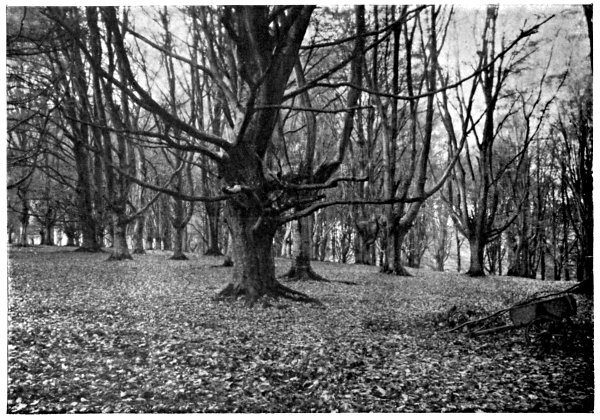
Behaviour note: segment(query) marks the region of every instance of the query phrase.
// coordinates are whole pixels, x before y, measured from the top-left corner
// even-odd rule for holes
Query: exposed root
[[[300,282],[305,281],[314,281],[330,283],[338,283],[350,285],[356,285],[357,283],[349,281],[339,280],[333,280],[325,278],[321,276],[315,272],[310,268],[308,270],[304,269],[297,269],[296,267],[292,267],[287,273],[278,278],[286,278],[289,282],[296,281]]]
[[[299,268],[293,265],[288,272],[280,277],[281,278],[285,277],[290,281],[304,281],[309,280],[327,282],[331,281],[323,277],[318,274],[310,267],[305,267]]]
[[[281,297],[299,302],[312,303],[318,306],[323,307],[325,306],[317,299],[309,296],[301,292],[296,291],[276,281],[276,294],[272,297]]]
[[[330,280],[318,274],[313,270],[309,260],[305,257],[296,257],[289,271],[278,278],[287,278],[288,281],[315,281],[331,283],[332,282],[354,285],[356,285],[356,283],[338,280]]]
[[[383,268],[379,271],[384,274],[393,275],[401,277],[412,277],[412,273],[411,275],[404,267],[401,267],[397,269]]]
[[[183,254],[179,255],[174,255],[169,258],[169,260],[188,260],[188,257]]]
[[[129,260],[133,260],[133,257],[129,254],[118,254],[120,255],[111,254],[107,260],[105,261],[118,261]]]
[[[215,300],[223,300],[229,298],[234,300],[236,299],[244,293],[240,288],[235,286],[233,283],[229,283],[228,285],[215,296]]]
[[[276,299],[281,298],[287,299],[299,302],[311,303],[321,307],[325,306],[317,299],[311,297],[301,292],[296,291],[283,285],[275,280],[273,287],[261,292],[248,288],[242,286],[238,284],[230,283],[220,292],[213,299],[218,301],[227,300],[236,300],[241,297],[245,298],[247,306],[251,307],[262,297],[268,297]]]

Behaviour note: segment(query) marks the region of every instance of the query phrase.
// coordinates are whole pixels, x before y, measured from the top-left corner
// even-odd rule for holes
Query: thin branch
[[[307,88],[320,87],[338,88],[339,87],[350,87],[368,93],[375,95],[402,100],[413,100],[431,96],[444,91],[454,89],[492,67],[496,61],[503,58],[513,47],[523,39],[535,34],[541,26],[554,17],[554,14],[540,23],[526,30],[522,30],[520,34],[501,52],[497,55],[485,66],[477,70],[468,76],[456,82],[436,90],[429,91],[422,94],[412,96],[406,95],[398,95],[370,89],[347,82],[333,83],[320,83],[315,81],[307,83]],[[285,96],[288,98],[299,93],[299,89]],[[364,49],[363,53],[375,46],[371,45]]]
[[[417,14],[428,6],[419,6],[402,16],[398,19],[387,26],[379,30],[375,30],[370,32],[366,32],[363,36],[367,37],[372,36],[378,35],[382,33],[390,31],[409,18],[409,15]],[[357,34],[349,37],[343,38],[335,41],[316,43],[300,47],[301,49],[308,50],[327,47],[335,46],[352,41],[356,40]]]
[[[253,110],[270,109],[281,109],[297,111],[310,112],[321,113],[334,114],[339,113],[374,108],[371,106],[358,106],[343,108],[332,110],[321,109],[315,108],[301,107],[278,105],[265,105],[253,107]]]
[[[325,183],[315,184],[289,184],[285,183],[284,186],[286,190],[294,190],[298,191],[303,190],[303,191],[310,190],[326,189],[338,187],[337,186],[339,182],[361,182],[368,181],[369,178],[367,176],[361,177],[340,177],[332,179]]]

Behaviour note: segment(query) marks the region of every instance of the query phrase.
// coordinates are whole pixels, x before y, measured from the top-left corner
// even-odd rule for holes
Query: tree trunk
[[[91,119],[88,105],[86,104],[88,96],[86,78],[84,68],[79,51],[73,42],[73,48],[72,61],[69,67],[74,88],[80,95],[82,102],[78,112],[72,104],[67,105],[67,111],[74,136],[72,148],[74,158],[77,177],[75,192],[77,197],[78,215],[82,236],[82,246],[76,251],[91,252],[98,252],[101,247],[96,234],[96,221],[94,217],[93,193],[91,173],[89,163],[89,151],[86,147],[90,139],[88,125],[77,122],[81,119],[86,120]],[[97,130],[93,130],[94,141],[96,141]],[[77,21],[73,23],[79,28],[81,24]]]
[[[154,241],[155,233],[154,224],[152,218],[150,214],[148,214],[148,215],[145,219],[146,241],[146,250],[153,250],[154,248]]]
[[[458,229],[457,230],[455,226],[456,251],[457,255],[457,272],[461,273],[462,268],[461,253],[461,247],[462,243],[460,240]]]
[[[292,231],[293,225],[292,223],[288,223],[285,229],[285,231],[283,236],[281,248],[281,252],[280,257],[290,258],[292,255]]]
[[[190,239],[188,235],[187,224],[186,226],[183,230],[182,235],[182,245],[183,251],[184,253],[188,253],[191,252],[190,245]]]
[[[408,229],[400,227],[398,227],[392,231],[392,239],[393,243],[392,250],[393,257],[392,264],[388,272],[388,273],[393,274],[399,276],[410,277],[411,275],[404,267],[402,261],[401,255],[402,245],[408,233]]]
[[[104,239],[106,243],[106,247],[111,249],[114,245],[114,222],[112,222],[107,225],[107,234],[106,234]]]
[[[484,245],[479,237],[469,237],[470,255],[470,266],[467,274],[473,277],[480,277],[485,275],[484,270]]]
[[[28,216],[28,213],[21,215],[20,221],[21,225],[19,235],[19,244],[24,247],[28,246],[27,240],[28,238],[29,214]]]
[[[439,225],[436,224],[435,227],[439,231],[434,234],[435,242],[434,257],[437,271],[444,271],[444,265],[449,253],[449,241],[448,222],[449,216],[445,213],[440,219]]]
[[[66,246],[76,246],[75,243],[75,237],[74,235],[67,232],[65,232],[65,234],[67,237],[67,241]]]
[[[340,246],[341,262],[344,264],[346,264],[348,260],[348,257],[351,246],[351,228],[346,225],[341,230]]]
[[[317,216],[314,222],[318,223],[316,229],[314,229],[312,241],[313,252],[312,253],[315,259],[320,259],[320,255],[321,255],[320,251],[321,243],[323,240],[324,224],[323,220],[320,220]],[[292,233],[290,234],[293,235],[293,226],[290,227]],[[290,254],[291,257],[291,252]],[[290,250],[291,251],[291,247]]]
[[[158,208],[158,212],[156,216],[157,224],[156,235],[156,239],[157,249],[165,251],[169,251],[172,249],[171,244],[171,223],[169,219],[169,214],[170,208],[168,201],[171,198],[167,197],[160,200]]]
[[[165,219],[163,222],[164,223],[163,228],[162,237],[161,235],[162,250],[167,251],[173,250],[172,249],[172,236],[171,227],[169,221]]]
[[[364,246],[364,241],[361,236],[357,231],[354,236],[353,246],[354,252],[354,264],[367,264],[368,259],[367,257],[368,253]]]
[[[82,243],[80,247],[77,251],[90,252],[98,252],[101,248],[100,242],[98,243],[96,222],[93,216],[92,206],[91,187],[89,180],[89,172],[87,162],[87,157],[84,151],[79,151],[74,147],[78,177],[78,183],[76,188],[79,207],[78,206],[80,224],[82,236]],[[80,144],[78,147],[83,148]],[[86,163],[82,164],[85,159]]]
[[[133,247],[132,254],[145,254],[144,246],[143,242],[144,232],[145,217],[142,215],[136,218],[134,227],[133,240]]]
[[[205,205],[207,216],[207,218],[208,249],[205,251],[205,255],[212,256],[219,256],[223,255],[219,247],[219,220],[220,204],[218,203],[207,202]]]
[[[383,260],[381,265],[380,272],[388,274],[392,273],[394,258],[394,251],[395,219],[392,207],[392,205],[384,205],[384,212],[385,222],[382,226],[382,248]],[[386,194],[385,197],[390,197],[390,194]]]
[[[313,271],[310,261],[311,243],[311,215],[292,222],[293,240],[293,247],[292,251],[293,259],[291,269],[282,277],[286,277],[290,280],[310,280],[327,281],[322,277]]]
[[[113,244],[111,254],[108,260],[112,261],[129,260],[133,259],[130,253],[128,248],[126,236],[127,224],[120,222],[118,215],[115,215],[113,225]]]
[[[183,241],[184,237],[183,233],[185,229],[185,226],[178,225],[173,227],[173,255],[169,258],[172,260],[187,260],[188,258],[184,255],[183,250]]]
[[[19,245],[24,247],[28,246],[28,241],[27,243],[28,237],[28,225],[26,224],[22,224],[20,230],[20,232]]]
[[[232,256],[232,243],[233,241],[231,231],[232,230],[228,229],[228,237],[226,250],[225,257],[223,264],[223,267],[230,267],[234,265],[233,259]]]
[[[375,247],[374,245],[380,232],[380,225],[376,216],[372,216],[369,220],[362,220],[355,222],[356,233],[355,236],[355,263],[360,264],[375,264],[374,251]],[[373,249],[373,253],[369,251]]]
[[[516,247],[513,257],[514,258],[510,263],[507,273],[508,276],[513,276],[529,278],[536,278],[535,268],[531,266],[530,246],[529,241],[525,238],[517,240]]]
[[[442,250],[438,249],[436,252],[435,257],[434,255],[436,266],[436,271],[444,272],[444,269],[445,255]]]
[[[232,256],[236,263],[233,272],[233,282],[222,291],[220,295],[237,297],[244,294],[252,305],[262,295],[277,294],[277,282],[275,278],[274,262],[271,252],[273,234],[266,228],[254,229],[253,224],[246,218],[231,211],[228,217],[229,224],[232,231]]]
[[[400,216],[390,207],[386,215],[386,224],[383,229],[384,233],[383,247],[383,260],[381,268],[382,273],[398,275],[399,276],[411,276],[402,265],[401,251],[402,245],[408,232],[408,228],[399,225]]]
[[[339,231],[338,229],[334,227],[331,231],[330,245],[331,249],[331,260],[335,262],[339,262],[338,256],[337,237],[339,235]]]
[[[231,230],[233,241],[231,245],[232,257],[235,262],[232,281],[217,295],[219,299],[245,297],[247,303],[250,307],[260,298],[264,296],[277,298],[282,297],[301,301],[318,302],[306,295],[288,288],[277,281],[275,277],[275,268],[272,250],[273,239],[276,229],[275,224],[268,220],[259,220],[259,215],[255,214],[250,210],[235,203],[227,202],[226,207],[228,224]]]
[[[318,248],[319,252],[318,259],[320,262],[325,261],[325,259],[327,255],[327,249],[328,239],[331,232],[329,231],[325,233],[325,234],[321,239],[321,241]]]
[[[54,225],[49,225],[45,227],[45,237],[46,241],[45,245],[52,246],[54,246]]]
[[[540,248],[540,272],[541,280],[546,280],[546,259],[545,248],[545,244],[543,244]]]

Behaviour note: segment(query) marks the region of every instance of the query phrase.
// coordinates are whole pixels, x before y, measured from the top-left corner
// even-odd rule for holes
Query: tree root
[[[316,304],[317,306],[324,307],[324,305],[317,299],[309,296],[301,292],[292,289],[276,281],[276,288],[278,293],[275,297],[281,297],[295,301]]]
[[[288,272],[279,277],[281,278],[285,277],[290,281],[304,281],[309,280],[327,282],[331,281],[323,277],[318,274],[310,267],[304,268],[300,268],[292,266]]]
[[[299,268],[296,266],[292,266],[288,272],[278,277],[281,278],[287,278],[288,281],[316,281],[330,283],[339,283],[351,285],[356,285],[356,283],[348,281],[338,280],[331,280],[324,277],[316,273],[310,266],[306,267]]]
[[[265,290],[259,292],[259,291],[249,289],[238,284],[230,283],[220,292],[213,299],[217,301],[230,300],[234,301],[241,297],[245,298],[247,306],[252,307],[261,297],[268,297],[276,299],[281,298],[299,302],[315,304],[320,307],[325,307],[318,299],[309,296],[301,292],[296,291],[276,281],[275,280],[273,286]]]
[[[179,260],[181,261],[188,260],[188,257],[183,254],[179,255],[174,255],[169,258],[169,260]]]
[[[137,255],[142,255],[146,254],[146,251],[142,249],[134,249],[132,252],[132,254]]]
[[[401,268],[395,269],[383,268],[379,271],[384,274],[393,275],[401,277],[412,277],[412,274],[407,271],[404,267],[399,267]]]
[[[125,254],[117,255],[111,254],[107,260],[105,261],[118,261],[129,260],[133,260],[133,257],[129,254]]]

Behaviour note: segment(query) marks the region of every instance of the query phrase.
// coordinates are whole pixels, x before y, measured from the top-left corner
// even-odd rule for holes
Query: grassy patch
[[[218,258],[191,256],[188,261],[170,261],[167,253],[154,251],[126,262],[106,262],[107,255],[64,252],[61,248],[36,247],[10,250],[8,357],[8,413],[142,412],[462,412],[508,412],[539,411],[577,412],[593,410],[592,304],[578,297],[577,335],[572,347],[541,353],[525,345],[522,329],[473,338],[458,332],[448,334],[447,315],[452,306],[467,317],[491,313],[541,291],[566,289],[567,284],[497,277],[473,279],[453,273],[415,272],[411,279],[378,274],[376,267],[313,263],[315,270],[326,278],[356,282],[356,286],[337,283],[295,282],[289,286],[322,300],[326,308],[286,301],[246,308],[241,302],[215,302],[211,299],[228,281],[232,269],[213,267],[221,262]],[[290,260],[276,260],[278,275],[288,271]]]

